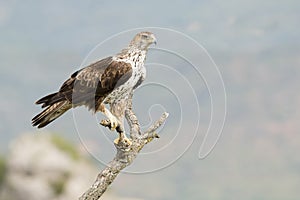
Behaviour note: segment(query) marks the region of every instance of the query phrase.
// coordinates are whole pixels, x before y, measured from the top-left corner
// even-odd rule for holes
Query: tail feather
[[[44,127],[59,117],[73,106],[66,100],[59,102],[50,105],[40,113],[34,117],[33,117],[32,121],[32,125],[35,126],[39,127],[37,128],[42,128]]]
[[[57,92],[55,93],[53,93],[43,97],[35,102],[37,103],[35,104],[40,104],[45,103],[50,101],[48,100],[51,100],[54,96],[58,94]]]
[[[37,101],[36,100],[36,104],[42,104],[42,106],[40,107],[44,108],[50,105],[52,105],[56,103],[61,101],[66,100],[65,96],[64,96],[58,92],[54,93],[53,93],[46,96],[42,98]]]

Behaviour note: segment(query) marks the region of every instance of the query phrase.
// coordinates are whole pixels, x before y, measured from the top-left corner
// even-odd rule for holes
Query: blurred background
[[[170,90],[146,86],[138,89],[133,105],[144,129],[165,110],[172,114],[160,132],[162,137],[145,148],[142,153],[127,171],[118,176],[103,199],[196,199],[218,200],[216,199],[271,200],[281,199],[295,200],[300,198],[300,158],[297,154],[300,150],[299,120],[300,90],[299,77],[300,53],[299,2],[295,0],[261,1],[222,1],[218,0],[208,1],[132,1],[128,2],[106,1],[36,1],[0,0],[0,6],[0,106],[0,200],[41,199],[76,199],[91,185],[97,174],[114,155],[115,151],[112,142],[116,135],[97,125],[102,115],[93,116],[83,108],[73,112],[69,112],[41,131],[31,127],[30,119],[41,110],[34,102],[39,98],[58,89],[63,82],[84,63],[118,52],[126,44],[135,31],[129,32],[127,39],[115,45],[105,45],[90,58],[86,60],[87,56],[96,45],[113,35],[133,28],[148,27],[160,27],[173,29],[191,36],[207,50],[217,65],[226,86],[227,104],[227,113],[226,122],[221,138],[211,154],[203,159],[198,159],[199,149],[208,128],[211,108],[209,94],[202,79],[193,76],[193,69],[171,58],[160,56],[159,51],[149,50],[148,63],[164,62],[191,81],[196,97],[179,91],[185,90],[181,81],[169,82],[174,90]],[[184,48],[185,57],[198,57],[195,48],[182,47],[177,40],[166,40],[166,35],[158,32],[158,45],[173,46],[178,49]],[[149,71],[147,81],[163,82],[170,71],[164,72],[154,66]],[[217,116],[223,105],[216,103],[214,107]],[[222,90],[215,89],[216,97],[222,99]],[[195,120],[198,116],[195,108],[201,109],[201,117],[199,121]],[[207,59],[207,55],[202,49],[200,58]],[[173,93],[184,100],[175,101]],[[205,63],[202,69],[213,65]],[[209,80],[214,84],[214,75]],[[198,131],[194,130],[200,122]]]

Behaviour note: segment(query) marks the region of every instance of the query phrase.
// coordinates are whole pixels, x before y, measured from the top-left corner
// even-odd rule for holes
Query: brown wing
[[[84,105],[90,109],[96,111],[107,95],[109,94],[116,88],[127,81],[130,77],[132,73],[132,68],[129,63],[113,61],[112,57],[107,57],[84,68],[72,74],[68,80],[64,82],[59,91],[44,98],[48,99],[47,102],[42,99],[36,103],[43,103],[42,107],[46,107],[50,104],[56,103],[65,100],[71,102],[73,107]]]

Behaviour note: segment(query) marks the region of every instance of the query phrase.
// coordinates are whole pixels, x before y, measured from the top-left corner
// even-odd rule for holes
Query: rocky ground
[[[26,134],[15,140],[10,146],[9,153],[0,165],[1,170],[0,175],[0,200],[62,200],[77,199],[93,182],[99,170],[92,162],[72,145],[57,135],[49,134]],[[119,199],[125,199],[114,196],[111,191],[109,191],[101,198],[110,200]]]

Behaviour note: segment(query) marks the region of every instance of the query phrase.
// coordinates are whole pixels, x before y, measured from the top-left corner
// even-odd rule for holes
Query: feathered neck
[[[136,46],[130,46],[129,44],[129,46],[121,50],[121,52],[117,55],[122,55],[134,53],[145,53],[145,55],[148,51],[148,48],[143,50],[135,47]]]

